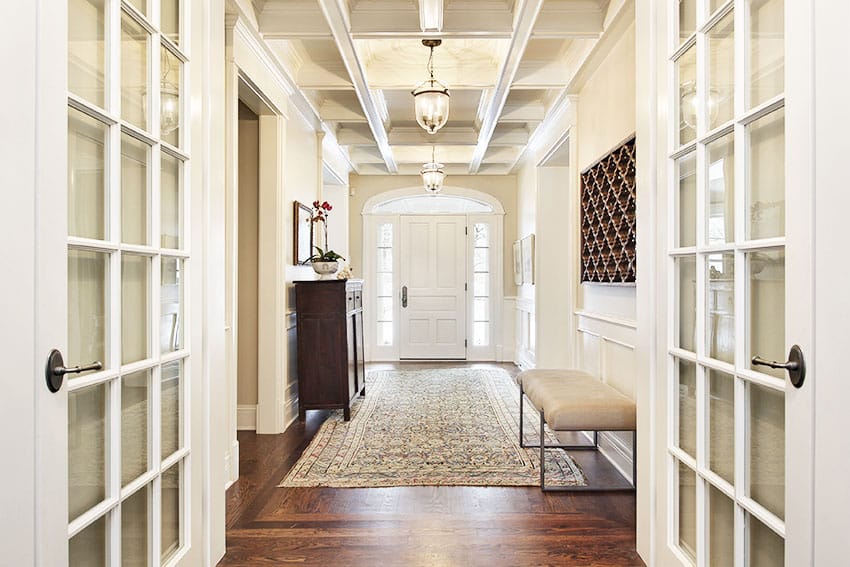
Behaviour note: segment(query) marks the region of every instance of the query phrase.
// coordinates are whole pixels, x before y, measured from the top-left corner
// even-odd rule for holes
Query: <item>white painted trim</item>
[[[237,422],[236,429],[239,431],[256,431],[257,421],[257,404],[239,404],[237,407]]]
[[[632,319],[616,317],[610,315],[582,310],[577,310],[573,313],[579,317],[585,318],[612,324],[613,325],[619,326],[636,330],[638,326],[636,320]]]

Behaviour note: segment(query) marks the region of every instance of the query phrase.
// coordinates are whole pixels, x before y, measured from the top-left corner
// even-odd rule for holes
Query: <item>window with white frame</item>
[[[489,223],[474,223],[472,232],[473,240],[473,337],[472,345],[477,346],[490,346],[491,299],[490,285],[491,275],[491,239]]]
[[[376,346],[392,346],[394,334],[393,306],[393,242],[394,236],[392,223],[379,223],[376,228]]]

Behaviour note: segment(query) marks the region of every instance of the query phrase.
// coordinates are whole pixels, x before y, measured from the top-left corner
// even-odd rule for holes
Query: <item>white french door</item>
[[[467,285],[466,232],[467,217],[451,215],[401,216],[400,260],[400,359],[466,359],[466,289]]]
[[[32,288],[35,379],[34,402],[34,459],[19,461],[24,474],[33,481],[32,502],[22,514],[33,513],[34,536],[27,537],[24,525],[19,551],[32,544],[32,556],[13,563],[58,566],[176,565],[199,560],[199,545],[190,556],[189,510],[191,458],[189,420],[192,408],[189,385],[192,361],[188,344],[189,282],[193,260],[189,249],[188,134],[187,130],[188,8],[182,0],[69,0],[66,7],[38,6],[29,32],[41,42],[21,44],[35,63],[36,91],[30,102],[37,141],[28,192],[34,208],[21,214],[36,213],[27,244],[35,270],[24,275],[22,284]],[[47,357],[52,348],[65,357]],[[201,485],[195,484],[195,499],[201,494]]]
[[[759,364],[753,358],[785,362],[791,346],[799,343],[806,357],[812,353],[809,325],[812,315],[810,223],[811,185],[786,183],[801,166],[785,160],[812,152],[808,137],[791,138],[786,133],[799,126],[807,101],[785,95],[786,85],[795,79],[790,69],[799,70],[796,59],[786,70],[786,57],[796,46],[786,35],[786,3],[782,0],[680,0],[666,3],[668,40],[666,51],[670,119],[666,133],[666,181],[667,257],[661,265],[667,293],[664,361],[666,418],[661,443],[667,448],[660,463],[663,473],[659,564],[691,564],[699,566],[804,565],[810,556],[811,482],[811,407],[808,403],[813,372],[799,391],[791,383],[788,372]],[[786,119],[796,111],[795,123]]]

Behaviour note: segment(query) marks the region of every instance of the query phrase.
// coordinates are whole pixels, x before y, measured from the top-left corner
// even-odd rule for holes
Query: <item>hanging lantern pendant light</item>
[[[444,165],[435,161],[435,146],[432,144],[432,159],[430,163],[424,164],[420,172],[425,190],[433,194],[439,193],[441,191],[445,177],[445,173],[443,169]]]
[[[433,66],[434,48],[442,44],[441,39],[422,39],[423,45],[430,48],[430,53],[428,63],[429,79],[422,83],[411,92],[414,97],[415,114],[418,124],[430,134],[434,134],[447,123],[449,115],[449,106],[450,96],[448,87],[435,79]]]

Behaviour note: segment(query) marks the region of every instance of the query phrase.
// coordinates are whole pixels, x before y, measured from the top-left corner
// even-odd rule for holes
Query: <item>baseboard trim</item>
[[[257,425],[257,405],[246,405],[237,405],[237,431],[243,430],[250,431],[256,431]]]

